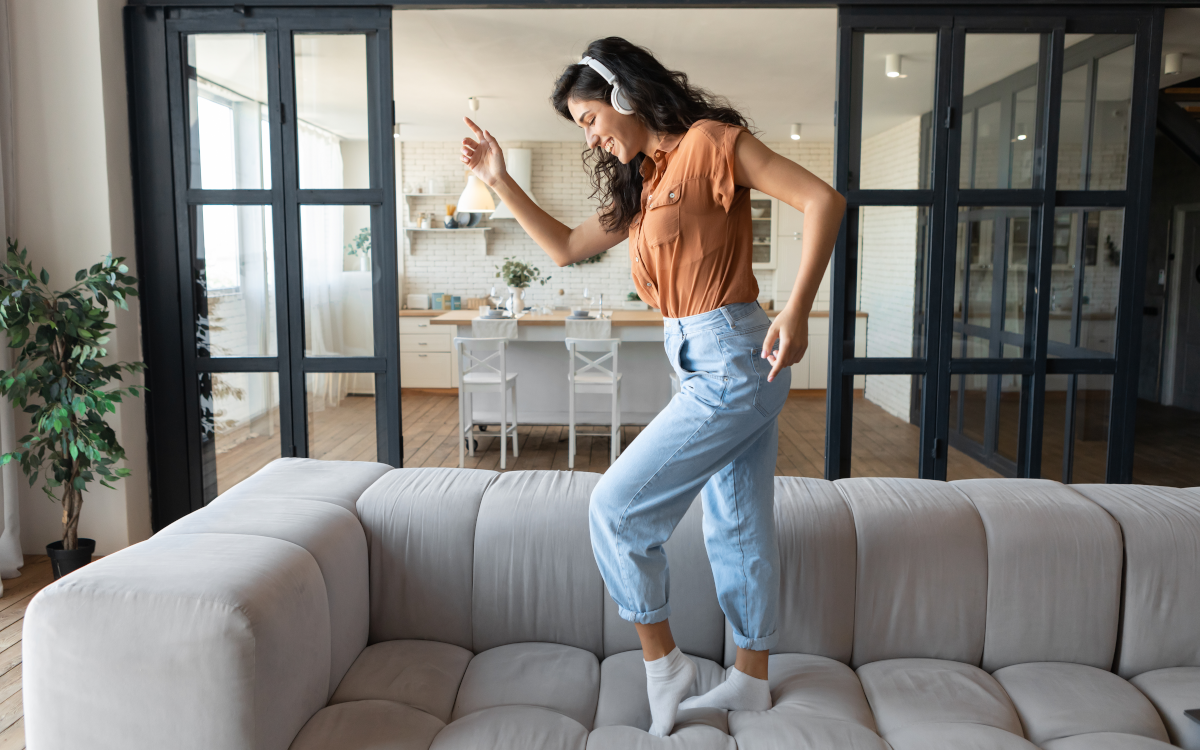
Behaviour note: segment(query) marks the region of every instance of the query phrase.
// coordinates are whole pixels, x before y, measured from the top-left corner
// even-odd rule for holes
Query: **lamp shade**
[[[901,55],[893,53],[886,55],[885,64],[885,71],[888,78],[906,77],[902,74],[901,65]]]
[[[473,173],[468,178],[466,185],[458,200],[456,210],[460,212],[483,213],[489,213],[495,211],[495,204],[491,194],[487,188]]]
[[[790,138],[793,140],[801,140],[801,123],[794,123],[791,125]]]

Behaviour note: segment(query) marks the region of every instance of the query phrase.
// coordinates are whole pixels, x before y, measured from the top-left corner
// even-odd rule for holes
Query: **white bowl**
[[[762,218],[766,212],[766,208],[757,208],[753,207],[749,210],[751,211],[752,218]]]

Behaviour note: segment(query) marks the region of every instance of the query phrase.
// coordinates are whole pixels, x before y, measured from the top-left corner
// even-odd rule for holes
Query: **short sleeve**
[[[747,128],[737,125],[714,121],[704,121],[703,129],[711,145],[711,152],[708,156],[711,163],[711,186],[714,201],[722,206],[728,214],[734,199],[736,187],[734,180],[735,170],[735,146],[737,139],[742,132],[749,132]]]

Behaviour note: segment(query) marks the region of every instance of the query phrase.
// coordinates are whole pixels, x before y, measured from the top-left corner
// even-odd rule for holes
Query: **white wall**
[[[73,283],[74,272],[110,254],[125,256],[135,276],[132,195],[121,0],[11,0],[10,7],[17,201],[15,233],[34,261],[50,273],[53,287],[64,288]],[[141,398],[126,401],[109,420],[127,454],[126,464],[134,475],[115,484],[116,491],[96,486],[85,493],[79,535],[97,539],[97,553],[107,554],[151,535],[144,404]],[[43,554],[47,543],[61,538],[61,507],[21,479],[22,544],[26,553]],[[108,348],[113,360],[142,359],[137,304],[133,299],[129,311],[119,311],[109,319],[118,324]],[[24,434],[29,423],[18,413],[18,435]]]

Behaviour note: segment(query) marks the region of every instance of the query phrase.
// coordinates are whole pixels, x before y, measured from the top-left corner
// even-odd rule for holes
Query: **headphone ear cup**
[[[633,114],[633,109],[631,104],[623,91],[619,85],[615,85],[610,98],[610,102],[615,110],[624,115],[629,115]]]

